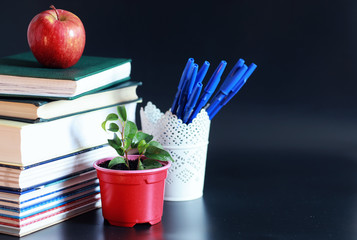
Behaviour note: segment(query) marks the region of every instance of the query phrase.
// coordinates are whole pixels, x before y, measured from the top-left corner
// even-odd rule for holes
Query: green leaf
[[[115,123],[110,123],[108,130],[112,132],[118,132],[119,128],[119,126]]]
[[[154,159],[162,161],[174,161],[171,156],[168,152],[162,149],[155,146],[150,146],[150,144],[146,150],[145,155],[145,156],[150,159]]]
[[[111,168],[114,166],[114,165],[123,163],[126,164],[125,160],[123,159],[125,158],[120,157],[116,157],[112,159],[109,163],[108,167]]]
[[[118,120],[118,115],[114,113],[111,113],[107,115],[106,120],[107,121],[113,121]]]
[[[117,149],[121,147],[121,145],[118,145],[117,142],[116,142],[113,140],[112,139],[108,139],[108,142],[111,147],[115,149]]]
[[[107,132],[106,125],[107,121],[103,121],[105,122],[102,122],[101,126],[105,132],[106,130]]]
[[[134,148],[138,147],[138,145],[141,140],[145,140],[147,144],[149,142],[153,139],[153,136],[142,132],[141,131],[137,131],[137,132],[134,137],[132,143],[132,147]]]
[[[130,138],[132,140],[136,134],[138,130],[136,125],[135,123],[131,121],[127,121],[125,125],[124,134],[125,139],[128,138]]]
[[[105,121],[103,123],[102,121],[101,127],[106,131],[107,131],[106,126],[107,122],[109,121],[113,121],[118,120],[118,115],[114,114],[115,113],[112,113],[108,114]]]
[[[123,147],[119,147],[121,148],[115,149],[117,153],[121,156],[124,156],[125,153]]]
[[[114,133],[114,139],[113,139],[117,144],[117,145],[121,146],[122,144],[122,142],[116,133]]]
[[[122,142],[121,141],[116,133],[114,133],[114,139],[108,139],[108,141],[109,145],[115,149],[120,156],[124,156],[124,150],[122,146]]]
[[[138,162],[138,170],[144,170],[145,169],[143,164],[140,159]]]
[[[127,121],[127,115],[126,111],[125,106],[118,106],[117,109],[119,116],[123,122]]]
[[[150,143],[149,141],[149,146],[153,146],[158,148],[163,149],[163,147],[159,142],[155,141],[151,141]]]
[[[132,139],[130,138],[126,138],[124,142],[124,151],[128,150],[131,146]]]
[[[146,148],[146,144],[147,145],[145,140],[144,139],[140,141],[137,147],[140,155],[141,154],[145,151]]]
[[[152,159],[145,159],[143,162],[144,169],[151,169],[158,168],[162,167],[162,164],[156,160]]]

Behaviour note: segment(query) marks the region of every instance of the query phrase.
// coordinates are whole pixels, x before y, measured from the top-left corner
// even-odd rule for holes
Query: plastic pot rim
[[[105,172],[111,174],[136,174],[151,173],[163,171],[167,169],[171,166],[171,162],[169,161],[158,161],[163,164],[163,166],[159,168],[150,169],[142,170],[119,170],[104,168],[99,166],[99,164],[112,159],[115,157],[108,157],[106,158],[100,159],[96,161],[93,163],[93,167],[99,171]],[[128,160],[136,160],[139,155],[129,155],[128,157],[133,158]]]

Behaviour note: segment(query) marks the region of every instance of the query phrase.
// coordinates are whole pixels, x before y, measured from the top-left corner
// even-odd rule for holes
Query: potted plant
[[[108,115],[102,124],[102,128],[106,131],[113,132],[113,139],[108,139],[109,145],[115,149],[119,156],[98,160],[94,164],[99,179],[102,202],[102,212],[103,216],[110,224],[118,226],[131,227],[138,223],[149,223],[152,225],[161,221],[163,209],[164,188],[167,171],[171,164],[172,158],[168,152],[164,150],[160,143],[152,140],[154,136],[139,131],[135,123],[127,120],[126,111],[125,107],[119,106],[117,109],[118,114],[112,113]],[[131,152],[137,152],[133,156]]]

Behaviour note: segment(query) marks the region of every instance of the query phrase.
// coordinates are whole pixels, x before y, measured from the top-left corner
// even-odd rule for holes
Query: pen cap
[[[192,68],[192,73],[190,77],[188,78],[187,83],[186,93],[189,94],[191,94],[192,91],[194,86],[198,70],[198,65],[196,64],[194,64]]]
[[[248,69],[244,74],[242,77],[243,81],[246,82],[247,80],[251,75],[257,67],[257,65],[253,63],[251,63],[248,68]]]
[[[190,80],[194,71],[194,68],[195,64],[193,63],[190,65],[185,78],[181,89],[182,89],[183,92],[187,92],[190,82]]]
[[[249,78],[256,68],[258,66],[253,63],[248,67],[248,69],[242,77],[240,81],[236,84],[232,90],[228,95],[223,101],[221,105],[225,105],[232,99],[234,95],[236,95],[246,82],[248,78]]]
[[[232,77],[230,77],[228,76],[222,85],[220,89],[220,92],[224,93],[226,95],[230,94],[229,93],[237,83],[242,77],[247,70],[249,68],[244,64],[243,66],[236,71]]]
[[[231,70],[227,76],[230,77],[232,77],[238,70],[240,68],[243,66],[245,61],[243,59],[239,59],[232,69]]]
[[[210,63],[207,61],[206,60],[199,70],[197,74],[196,80],[195,83],[196,85],[198,82],[202,82],[207,73],[208,69],[209,69]]]
[[[184,87],[184,83],[187,78],[188,73],[189,75],[190,70],[192,67],[194,63],[194,59],[193,58],[189,58],[187,62],[183,72],[181,76],[180,83],[179,81],[178,89],[182,89]]]
[[[204,90],[206,92],[213,93],[217,86],[224,71],[227,64],[227,62],[223,60],[222,60],[211,77]]]

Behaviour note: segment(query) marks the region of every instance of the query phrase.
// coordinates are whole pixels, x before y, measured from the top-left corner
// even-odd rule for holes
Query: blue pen
[[[238,80],[240,79],[234,79],[234,74],[236,74],[239,69],[243,66],[245,61],[243,59],[239,59],[229,73],[226,78],[223,84],[226,84],[230,82],[230,80],[240,81]],[[219,91],[218,91],[212,99],[216,98],[219,93]],[[222,88],[225,86],[223,85],[220,87]]]
[[[192,93],[195,85],[198,72],[198,68],[199,68],[198,64],[194,64],[191,77],[190,78],[186,89],[184,90],[186,90],[185,94],[187,94],[187,95],[186,102]]]
[[[195,86],[198,82],[202,82],[207,72],[210,65],[211,64],[207,61],[205,61],[201,68],[199,70],[197,74],[196,80],[195,82]]]
[[[192,64],[188,70],[186,77],[181,89],[181,93],[179,97],[179,98],[177,105],[176,114],[178,117],[179,113],[179,108],[183,101],[186,90],[188,86],[190,80],[192,76],[194,67],[194,64]]]
[[[227,62],[223,60],[222,60],[219,65],[216,69],[214,73],[212,75],[205,88],[204,87],[204,92],[200,98],[197,105],[196,106],[188,121],[188,123],[192,122],[192,121],[206,104],[214,92],[219,83],[221,77],[224,71],[227,64]]]
[[[238,70],[243,66],[245,61],[243,59],[239,59],[233,67],[227,76],[225,80],[220,89],[228,87],[225,85],[229,84],[233,84],[234,87],[234,83],[235,82],[237,81],[239,81],[239,79],[235,79],[235,77],[237,73]],[[213,98],[213,99],[216,98],[219,93],[219,91],[218,91]],[[231,83],[232,79],[234,82],[232,82]]]
[[[206,109],[207,112],[210,117],[213,111],[223,100],[232,90],[234,87],[240,80],[246,71],[247,71],[248,67],[245,64],[235,72],[233,76],[228,76],[224,82],[221,86],[219,90],[213,98],[211,102]]]
[[[183,72],[178,86],[178,90],[176,94],[171,108],[171,112],[174,114],[176,114],[177,109],[178,105],[178,103],[182,90],[184,86],[184,84],[187,78],[187,76],[189,72],[193,65],[194,61],[194,59],[193,58],[189,58],[187,62]]]
[[[245,61],[243,59],[239,59],[232,69],[231,70],[227,76],[227,78],[229,78],[233,77],[233,76],[239,69],[240,68],[243,66]]]
[[[202,85],[203,86],[201,82],[198,82],[195,87],[189,99],[188,99],[186,107],[183,115],[183,119],[182,119],[184,123],[188,123],[187,122],[192,111],[192,110],[196,104],[202,89]]]
[[[221,103],[214,109],[212,111],[210,114],[210,119],[211,119],[218,113],[220,109],[230,101],[239,91],[246,82],[248,78],[249,78],[256,68],[257,66],[256,64],[252,63],[250,65],[248,69],[242,77],[240,81],[234,87],[227,97],[225,97]]]
[[[192,92],[195,81],[197,76],[198,66],[197,64],[194,64],[192,70],[189,77],[186,81],[183,93],[181,98],[180,96],[179,105],[176,114],[179,119],[182,119],[185,109],[187,101],[190,96]]]
[[[245,65],[244,65],[236,71],[233,76],[228,76],[220,88],[219,91],[213,99],[211,103],[206,110],[211,120],[211,115],[213,111],[217,106],[231,91],[237,83],[242,77],[247,70],[249,68]]]
[[[227,102],[229,102],[233,97],[239,90],[244,84],[245,83],[244,81],[240,81],[233,90],[234,91],[231,91],[229,95],[223,99],[221,103],[215,108],[212,110],[211,111],[209,116],[211,121],[213,118]]]
[[[228,103],[234,95],[238,93],[238,92],[246,82],[247,80],[251,75],[257,67],[257,65],[253,63],[251,63],[247,70],[242,77],[237,83],[227,97],[221,103],[219,106],[221,106],[221,107]]]

